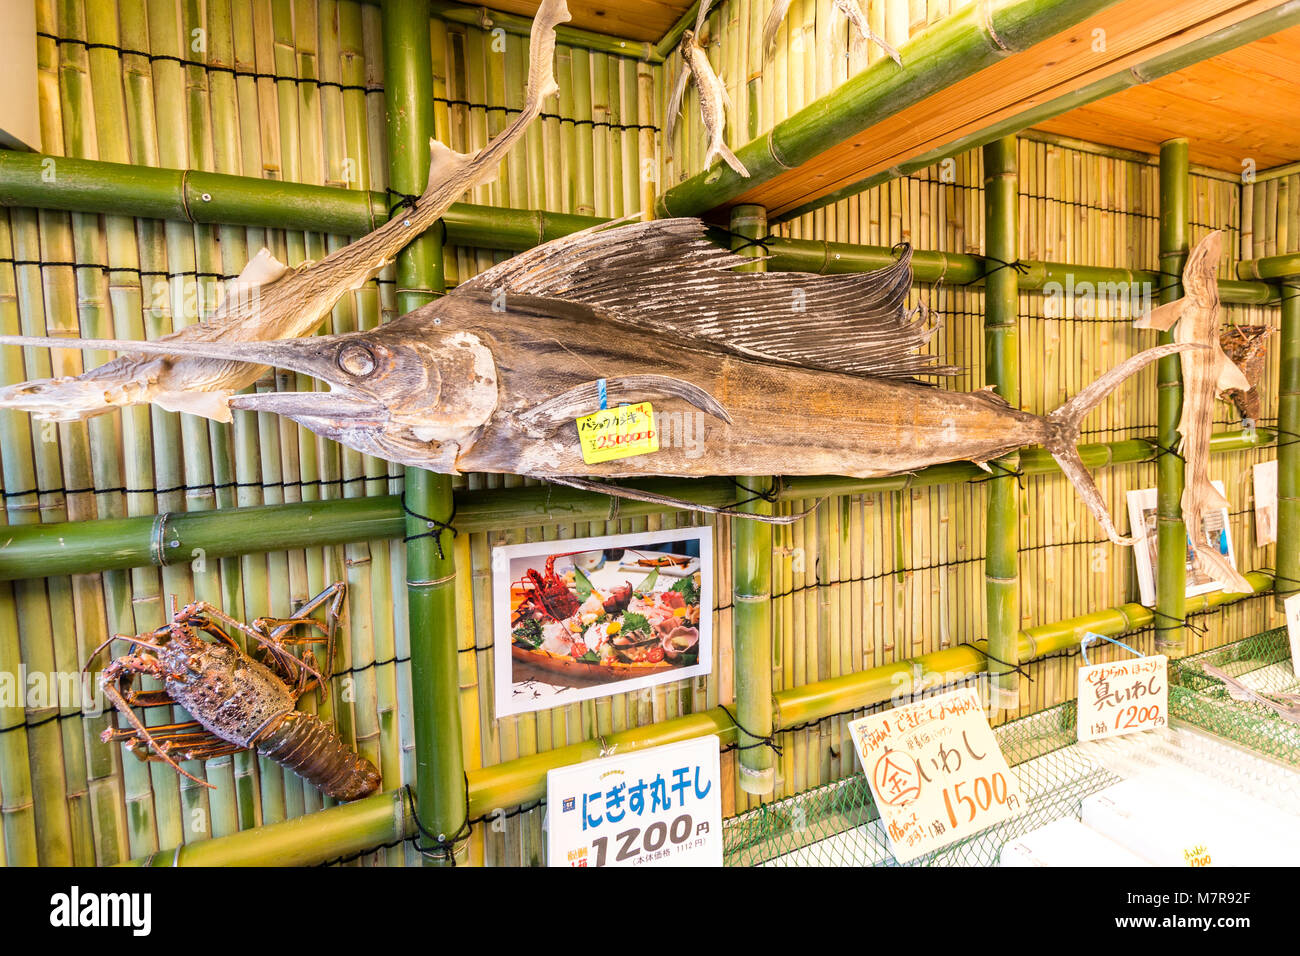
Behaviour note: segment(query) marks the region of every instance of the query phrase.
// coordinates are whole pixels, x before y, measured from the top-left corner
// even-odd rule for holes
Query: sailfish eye
[[[376,367],[376,361],[373,353],[367,346],[357,343],[349,343],[340,350],[337,359],[338,366],[345,372],[355,377],[363,377],[372,373]]]

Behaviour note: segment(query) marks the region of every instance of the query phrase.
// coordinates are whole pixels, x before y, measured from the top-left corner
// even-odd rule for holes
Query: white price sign
[[[713,736],[627,753],[551,770],[547,778],[547,866],[722,866],[723,854],[718,738]]]
[[[968,688],[911,703],[849,723],[849,728],[894,854],[900,862],[906,862],[1005,820],[1021,810],[1022,800],[1017,782],[999,748],[976,691]]]
[[[1081,667],[1078,672],[1078,687],[1079,691],[1077,717],[1078,740],[1085,741],[1163,727],[1168,723],[1168,699],[1167,656],[1152,655],[1129,660]]]

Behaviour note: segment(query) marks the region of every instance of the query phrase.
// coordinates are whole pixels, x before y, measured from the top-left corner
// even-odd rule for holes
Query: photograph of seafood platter
[[[1262,872],[1300,865],[1300,0],[0,0],[0,870],[321,867],[309,899],[347,900],[344,868],[370,879],[446,880],[442,900],[481,895],[525,928],[571,923],[540,879],[504,894],[472,893],[464,869],[877,868],[893,888],[962,874],[937,900],[972,900],[993,935],[1043,896],[1037,867],[1106,870],[1059,897],[1088,900],[1080,921],[1208,919],[1218,928],[1248,913],[1228,891],[1184,912],[1123,894],[1153,868]],[[714,897],[684,889],[656,911],[670,928]],[[648,907],[611,883],[596,905],[626,919]],[[194,911],[160,894],[154,914]]]
[[[494,576],[497,712],[502,715],[546,709],[570,702],[636,690],[709,673],[712,668],[712,615],[701,610],[713,607],[712,530],[705,528],[643,535],[618,535],[561,542],[566,550],[555,552],[556,541],[495,548],[492,567],[505,570]]]

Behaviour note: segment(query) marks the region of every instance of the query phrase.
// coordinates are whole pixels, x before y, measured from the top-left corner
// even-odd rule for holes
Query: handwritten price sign
[[[1023,807],[1017,782],[1003,756],[974,689],[964,689],[905,705],[849,723],[849,729],[896,859],[904,863],[1012,817]]]
[[[1167,656],[1153,655],[1113,663],[1097,664],[1081,667],[1078,672],[1079,697],[1077,714],[1078,740],[1083,741],[1108,737],[1167,726],[1168,704]]]

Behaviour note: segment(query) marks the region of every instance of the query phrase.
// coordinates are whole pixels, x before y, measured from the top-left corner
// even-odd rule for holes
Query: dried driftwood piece
[[[238,394],[231,406],[277,413],[362,452],[445,473],[468,471],[506,472],[697,510],[718,510],[599,482],[595,478],[777,474],[883,476],[956,459],[985,463],[1026,444],[1048,448],[1113,541],[1131,544],[1119,535],[1076,449],[1080,420],[1122,380],[1158,357],[1198,346],[1172,345],[1146,351],[1115,367],[1047,417],[1015,409],[989,390],[964,393],[933,388],[913,376],[954,371],[917,352],[937,329],[926,311],[905,309],[911,282],[910,249],[893,266],[872,273],[828,276],[733,271],[748,261],[709,242],[699,219],[670,219],[583,231],[534,248],[463,283],[448,295],[372,331],[269,343],[190,345],[186,352],[284,367],[328,381],[331,392]],[[588,466],[581,453],[573,413],[592,410],[602,381],[618,403],[653,399],[661,448],[655,452]],[[98,342],[85,347],[132,348],[138,343]]]
[[[1251,325],[1229,325],[1220,330],[1220,344],[1225,354],[1243,373],[1250,386],[1247,390],[1232,388],[1228,389],[1225,396],[1235,404],[1242,418],[1257,422],[1261,409],[1261,401],[1257,387],[1263,375],[1267,361],[1267,344],[1273,329],[1267,326]]]
[[[155,340],[167,344],[229,343],[286,339],[312,334],[342,295],[372,279],[400,250],[434,224],[467,189],[493,179],[500,160],[542,110],[543,99],[558,92],[553,73],[556,25],[570,19],[565,0],[544,0],[534,21],[530,39],[530,67],[524,108],[498,136],[473,155],[459,154],[431,139],[432,161],[427,188],[402,215],[319,261],[289,268],[263,248],[237,278],[227,283],[222,304],[208,319]],[[167,410],[192,413],[225,422],[231,421],[228,397],[262,377],[266,367],[179,352],[125,355],[77,376],[23,382],[0,389],[0,408],[26,410],[39,420],[74,421],[105,413],[116,407],[152,402]]]
[[[1222,232],[1217,230],[1208,234],[1190,253],[1183,272],[1184,297],[1156,308],[1133,324],[1137,327],[1172,331],[1176,342],[1204,345],[1204,349],[1185,352],[1180,357],[1182,376],[1182,409],[1178,429],[1182,440],[1178,450],[1185,462],[1184,490],[1181,499],[1182,516],[1191,540],[1197,566],[1222,584],[1227,593],[1252,593],[1252,586],[1207,539],[1202,530],[1202,517],[1209,510],[1229,507],[1227,500],[1212,486],[1209,475],[1209,449],[1215,397],[1228,389],[1249,390],[1250,384],[1241,370],[1224,354],[1219,337],[1221,311],[1216,274],[1222,246]]]

